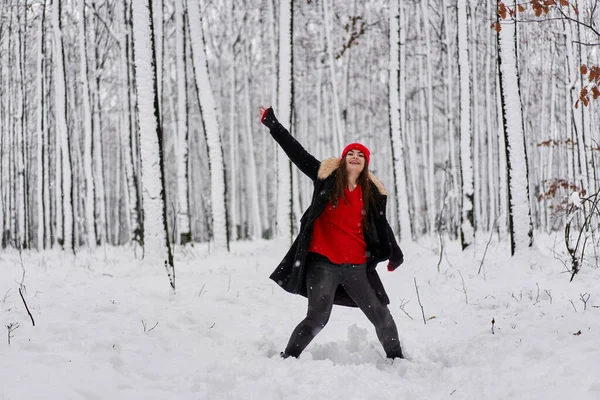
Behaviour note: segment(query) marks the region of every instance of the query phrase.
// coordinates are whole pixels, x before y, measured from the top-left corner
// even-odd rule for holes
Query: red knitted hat
[[[346,146],[343,151],[341,156],[341,160],[343,160],[347,153],[351,150],[357,150],[363,153],[365,157],[366,165],[370,164],[369,163],[370,157],[370,152],[368,148],[362,144],[360,143],[354,142],[356,143],[351,143]]]

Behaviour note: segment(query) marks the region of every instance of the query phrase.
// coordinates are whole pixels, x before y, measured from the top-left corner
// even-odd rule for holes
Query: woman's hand
[[[259,110],[260,119],[261,123],[264,122],[264,118],[265,118],[267,112],[267,108],[266,108],[263,106],[261,106]]]

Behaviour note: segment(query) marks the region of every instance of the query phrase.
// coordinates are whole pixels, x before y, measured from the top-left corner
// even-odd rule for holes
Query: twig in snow
[[[438,274],[440,271],[440,267],[444,254],[444,249],[443,230],[443,222],[442,218],[446,205],[448,195],[449,191],[448,184],[448,174],[449,176],[448,167],[449,160],[446,161],[446,166],[443,168],[445,173],[444,178],[444,199],[442,204],[442,208],[439,213],[437,217],[436,225],[436,229],[440,243],[440,254],[437,266]]]
[[[495,319],[494,317],[491,321],[491,328],[492,334],[495,334],[494,328],[495,326]]]
[[[523,296],[522,289],[520,293],[520,297],[518,300],[515,296],[513,291],[512,295],[512,299],[513,298],[518,301],[522,301]]]
[[[571,299],[569,300],[573,307],[576,313],[577,312],[578,312],[572,300]]]
[[[206,283],[204,283],[201,289],[196,295],[196,297],[200,297],[204,294],[204,290],[206,285]]]
[[[21,262],[22,272],[22,278],[20,283],[19,284],[21,289],[26,290],[24,283],[26,271],[24,265],[22,256],[22,252],[21,248],[19,248],[20,264]]]
[[[591,295],[587,293],[582,293],[584,294],[580,294],[580,299],[584,304],[584,312],[587,308],[587,303],[589,300]]]
[[[424,309],[420,299],[417,283],[416,278],[414,278],[414,280],[418,302],[421,308],[424,324],[426,324],[426,320],[424,312]]]
[[[7,325],[6,326],[6,327],[8,331],[8,345],[12,344],[11,343],[11,339],[14,335],[13,334],[14,331],[19,328],[19,324],[17,323],[11,323]]]
[[[35,326],[35,323],[32,314],[30,312],[26,302],[24,298],[22,293],[21,288],[19,288],[19,292],[24,304],[28,314],[32,322],[33,326]]]
[[[3,300],[1,301],[4,303],[5,303],[9,293],[12,289],[13,288],[9,288],[5,295],[4,296]]]
[[[405,301],[404,299],[400,299],[401,303],[399,307],[411,320],[414,320],[412,316],[410,316],[404,308],[410,301]]]
[[[547,295],[548,295],[550,300],[550,304],[552,304],[552,299],[551,290],[546,290],[546,289],[544,290]]]
[[[465,301],[468,306],[469,302],[468,304],[468,298],[466,289],[464,279],[461,272],[459,270],[458,272],[461,278],[462,283],[462,287],[465,297]]]
[[[153,328],[147,329],[147,325],[145,321],[143,320],[141,320],[141,322],[143,326],[144,332],[147,333],[155,329],[157,326],[159,322],[155,322],[157,323],[152,327]]]
[[[478,274],[480,274],[484,265],[484,261],[488,250],[488,248],[491,242],[496,224],[502,213],[500,213],[496,218],[491,229],[490,236],[486,245],[482,259],[479,267]],[[484,271],[484,280],[485,278],[485,269]]]
[[[538,283],[536,282],[537,289],[537,293],[536,300],[534,304],[537,304],[539,302],[540,292],[540,288]]]

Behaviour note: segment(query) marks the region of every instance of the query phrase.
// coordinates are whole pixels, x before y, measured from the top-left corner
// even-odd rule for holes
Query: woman
[[[315,183],[311,204],[302,217],[300,232],[285,257],[270,277],[288,292],[308,297],[308,310],[306,318],[297,326],[290,338],[282,357],[298,357],[329,320],[333,304],[359,307],[374,325],[378,337],[388,358],[403,358],[402,352],[395,323],[387,306],[389,299],[375,268],[379,262],[389,259],[388,270],[393,272],[403,261],[403,256],[385,216],[387,195],[383,186],[368,170],[370,151],[360,143],[349,144],[343,151],[340,159],[334,158],[320,162],[303,148],[277,120],[272,109],[260,107],[261,122],[270,129],[270,133],[294,164]]]

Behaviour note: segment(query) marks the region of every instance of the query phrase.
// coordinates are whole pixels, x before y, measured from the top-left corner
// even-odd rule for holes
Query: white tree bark
[[[37,31],[38,55],[36,65],[36,101],[37,105],[36,120],[36,172],[35,205],[36,203],[35,213],[37,221],[37,227],[35,237],[36,248],[39,252],[44,246],[44,190],[43,153],[45,132],[44,131],[44,79],[43,70],[44,60],[45,18],[45,12],[46,6],[44,0],[42,15],[39,19],[39,26]],[[3,225],[0,222],[0,231]],[[1,192],[0,194],[0,203],[1,201]],[[2,213],[0,208],[0,215]]]
[[[277,116],[279,121],[292,132],[292,120],[291,115],[293,99],[292,95],[293,85],[292,27],[293,11],[293,0],[281,0],[280,5],[279,28],[279,71]],[[277,149],[278,162],[277,168],[278,172],[277,209],[277,236],[293,241],[293,217],[291,175],[291,163],[281,148]]]
[[[158,124],[155,106],[155,66],[152,54],[152,35],[150,25],[149,0],[137,0],[133,3],[134,45],[134,56],[137,80],[136,85],[139,115],[139,132],[141,147],[144,223],[144,243],[145,253],[152,258],[163,258],[167,251],[166,244],[166,233],[163,222],[163,196],[162,191],[159,146],[157,131]]]
[[[204,37],[198,0],[188,0],[188,11],[192,51],[192,62],[194,66],[194,75],[202,117],[208,150],[211,187],[211,206],[213,237],[214,245],[216,250],[229,249],[229,239],[227,229],[227,218],[225,200],[224,160],[216,107],[210,82],[204,44]]]
[[[61,200],[63,221],[62,222],[62,230],[63,248],[68,249],[74,249],[73,236],[73,209],[71,193],[72,191],[72,176],[67,123],[65,73],[62,35],[60,19],[61,7],[61,0],[54,0],[53,5],[52,20],[54,36],[54,45],[55,53],[53,54],[54,68],[55,96],[55,107],[56,132],[60,150],[61,166],[60,176],[62,189]]]
[[[84,216],[86,229],[85,238],[89,247],[95,246],[96,242],[94,224],[94,182],[92,168],[93,161],[92,156],[92,121],[87,58],[86,28],[85,13],[85,1],[79,2],[80,25],[79,30],[79,43],[81,70],[83,118],[84,132],[84,146],[83,163],[85,183],[84,208],[85,212]]]
[[[331,93],[333,101],[332,108],[332,114],[334,129],[334,135],[338,149],[341,151],[345,145],[345,133],[343,129],[343,125],[341,119],[341,111],[339,103],[338,87],[335,69],[335,62],[332,36],[332,30],[329,0],[322,0],[324,20],[325,34],[327,45],[327,52],[329,61],[329,65],[331,84]]]
[[[98,51],[98,38],[96,34],[97,27],[90,29],[91,35],[90,42],[94,44],[94,57],[93,61],[94,69],[94,94],[93,92],[95,110],[93,108],[93,129],[92,133],[93,155],[94,192],[95,198],[94,202],[96,238],[98,242],[105,243],[107,239],[108,224],[106,206],[106,189],[105,174],[103,158],[103,135],[102,122],[100,118],[101,110],[101,95],[99,85],[99,75],[101,72],[99,68],[100,61]],[[91,0],[92,6],[97,0]]]
[[[178,205],[177,227],[178,235],[174,239],[177,243],[181,243],[181,234],[187,234],[191,233],[191,228],[189,214],[188,179],[187,169],[188,165],[188,151],[189,147],[188,132],[188,118],[187,79],[185,64],[186,60],[185,47],[185,37],[184,16],[185,10],[183,6],[183,0],[175,2],[175,29],[176,49],[177,87],[177,143],[175,147],[177,150],[177,195]]]
[[[26,210],[25,195],[25,168],[23,155],[25,142],[24,137],[26,128],[25,123],[26,116],[24,103],[26,94],[24,88],[24,66],[22,53],[23,45],[23,29],[21,18],[21,13],[25,10],[17,1],[17,27],[18,33],[16,43],[17,49],[18,65],[15,65],[17,82],[15,93],[17,97],[16,100],[17,113],[16,118],[18,128],[15,133],[16,145],[14,150],[16,161],[16,209],[17,214],[16,219],[17,225],[15,226],[16,246],[20,249],[26,246],[26,237],[25,214]]]
[[[458,38],[459,60],[460,104],[460,153],[462,188],[461,213],[461,240],[463,249],[471,245],[474,240],[473,211],[474,185],[472,150],[471,113],[470,114],[471,99],[469,54],[468,49],[468,31],[467,8],[466,0],[458,0],[457,8],[458,12]]]
[[[412,240],[412,235],[409,212],[407,186],[405,171],[404,142],[402,137],[404,124],[401,112],[401,103],[405,103],[405,82],[401,79],[406,76],[399,71],[407,67],[400,62],[400,43],[401,33],[399,0],[390,0],[389,7],[390,40],[389,93],[390,127],[393,161],[395,188],[396,196],[395,203],[397,211],[396,212],[400,228],[398,234],[400,240]]]
[[[509,208],[509,229],[511,240],[511,255],[532,245],[533,237],[533,232],[530,207],[527,158],[524,137],[523,116],[518,79],[516,44],[516,26],[514,22],[502,23],[502,28],[498,34],[498,43],[500,78],[500,90],[503,115],[504,139],[506,143],[507,165],[507,184]]]
[[[260,212],[257,169],[255,156],[254,137],[252,130],[252,123],[255,113],[251,105],[250,88],[249,90],[250,80],[249,72],[250,66],[248,59],[248,55],[246,52],[245,56],[244,83],[245,81],[244,94],[246,105],[246,135],[248,162],[249,171],[248,172],[249,180],[248,185],[250,201],[250,205],[249,222],[250,226],[249,233],[253,239],[257,239],[261,237],[262,231],[262,226]]]
[[[429,0],[421,0],[423,24],[423,31],[426,51],[425,54],[426,68],[425,72],[426,78],[426,111],[427,116],[426,129],[427,156],[426,161],[426,188],[427,210],[429,232],[432,233],[435,229],[436,207],[435,178],[434,151],[435,153],[434,142],[434,125],[433,116],[434,112],[433,103],[432,58],[431,48],[429,12]]]
[[[459,197],[460,179],[460,170],[457,155],[455,120],[455,116],[453,107],[455,101],[454,70],[456,62],[456,58],[453,52],[453,43],[455,43],[456,33],[451,29],[455,26],[451,21],[448,15],[448,9],[447,0],[442,0],[444,28],[444,38],[446,49],[445,83],[446,101],[445,100],[446,115],[444,128],[448,142],[446,159],[449,163],[451,184],[446,206],[447,208],[446,215],[454,215],[458,216],[460,213],[460,201]],[[452,222],[448,229],[455,233],[456,227]]]

